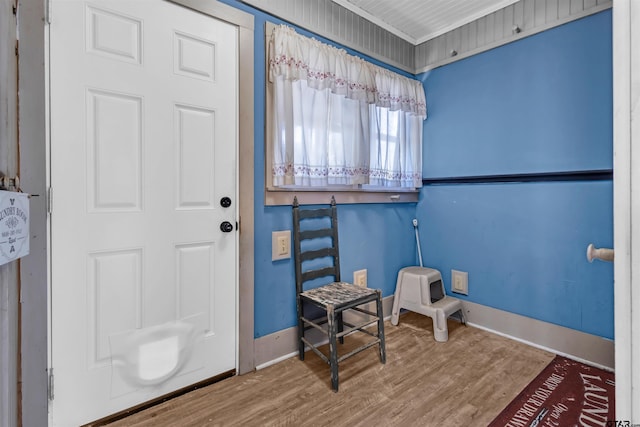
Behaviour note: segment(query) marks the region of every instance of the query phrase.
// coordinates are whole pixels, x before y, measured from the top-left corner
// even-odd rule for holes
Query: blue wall
[[[385,297],[393,294],[398,269],[416,263],[412,218],[419,218],[423,253],[427,264],[441,270],[448,288],[451,268],[469,272],[469,295],[467,300],[605,337],[613,338],[613,265],[601,262],[587,263],[584,252],[589,241],[601,247],[612,247],[612,181],[476,185],[445,185],[424,187],[419,204],[340,205],[339,212],[343,277],[350,278],[354,270],[368,268],[370,286],[381,288]],[[611,12],[606,11],[420,75],[427,92],[429,117],[425,123],[424,176],[429,178],[502,174],[612,169],[612,101]],[[290,260],[271,262],[271,231],[292,229],[290,207],[264,207],[264,30],[265,21],[282,22],[235,0],[220,1],[255,15],[255,337],[260,337],[295,325],[294,268]]]
[[[429,116],[425,124],[423,159],[423,175],[428,178],[437,177],[568,171],[612,168],[612,63],[611,14],[608,10],[434,70],[418,77],[425,83]]]
[[[255,185],[254,189],[255,203],[255,289],[255,337],[261,337],[296,325],[295,288],[294,265],[292,260],[271,261],[271,231],[292,229],[291,206],[273,207],[264,206],[264,166],[265,66],[264,23],[269,21],[279,24],[283,22],[234,0],[221,0],[221,2],[255,15],[255,75],[254,79],[255,91],[255,147],[254,163]],[[339,205],[338,209],[340,237],[341,271],[344,280],[350,280],[354,270],[368,269],[368,286],[382,289],[384,296],[392,295],[395,289],[397,271],[404,266],[414,265],[416,248],[412,223],[415,213],[416,203],[390,204]],[[300,34],[313,35],[298,28]],[[368,58],[371,62],[384,66],[378,61]],[[331,42],[314,35],[314,37],[327,43]],[[350,54],[356,54],[352,50],[346,49]],[[394,69],[405,76],[409,74]]]
[[[434,70],[419,76],[426,88],[429,116],[425,123],[424,176],[429,178],[612,169],[612,13],[608,10]],[[613,247],[612,181],[605,181],[432,185],[423,188],[416,215],[421,225],[421,242],[426,264],[442,271],[445,282],[450,288],[450,269],[469,272],[469,295],[466,300],[613,339],[613,264],[586,261],[585,253],[588,242],[600,247]]]
[[[339,205],[338,216],[340,239],[341,271],[344,280],[352,280],[353,271],[364,268],[368,269],[368,287],[383,289],[383,296],[392,295],[395,290],[396,276],[399,269],[415,263],[415,245],[412,222],[415,214],[416,203],[411,204]],[[255,279],[255,333],[257,337],[296,325],[294,263],[290,260],[271,262],[271,231],[287,229],[292,229],[291,207],[261,207],[256,196]]]

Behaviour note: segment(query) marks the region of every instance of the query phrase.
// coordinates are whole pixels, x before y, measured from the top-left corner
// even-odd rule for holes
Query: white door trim
[[[639,286],[637,277],[640,273],[640,221],[633,222],[632,218],[640,214],[640,150],[632,150],[633,142],[640,143],[640,110],[633,104],[640,94],[640,80],[637,75],[640,70],[640,54],[636,53],[640,45],[640,31],[632,24],[640,22],[640,5],[630,0],[616,0],[613,9],[613,63],[614,75],[613,94],[614,124],[613,128],[614,140],[614,238],[615,254],[614,277],[616,395],[616,419],[636,423],[640,422],[640,370],[633,368],[632,360],[640,355],[639,348],[640,340],[633,341],[633,331],[640,331],[640,305],[639,298],[640,292],[633,292],[633,287]]]

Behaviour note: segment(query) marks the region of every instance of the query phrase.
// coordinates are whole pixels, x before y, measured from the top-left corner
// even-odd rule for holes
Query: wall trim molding
[[[474,176],[448,177],[430,178],[422,178],[423,185],[454,184],[465,184],[506,183],[548,182],[562,181],[563,182],[588,181],[600,181],[613,179],[613,169],[605,170],[592,170],[542,173],[532,173]]]
[[[463,301],[464,308],[468,325],[538,348],[554,353],[594,366],[610,371],[614,369],[614,341],[568,328],[467,301]],[[297,327],[292,327],[255,339],[256,361],[256,371],[265,368],[297,355]],[[386,320],[390,317],[393,300],[393,295],[383,298],[383,308]],[[319,334],[311,339],[318,344],[323,336]]]

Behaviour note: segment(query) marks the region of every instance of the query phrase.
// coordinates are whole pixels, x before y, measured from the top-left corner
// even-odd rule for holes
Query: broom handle
[[[419,238],[418,230],[417,225],[418,227],[418,223],[417,219],[413,219],[413,226],[414,226],[418,255],[419,259],[420,267],[423,267],[423,263],[422,259],[421,248]]]

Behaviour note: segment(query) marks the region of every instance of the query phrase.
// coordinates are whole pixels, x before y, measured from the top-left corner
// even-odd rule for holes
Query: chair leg
[[[298,344],[299,356],[299,360],[304,361],[305,349],[305,345],[303,341],[302,340],[302,335],[303,337],[304,333],[302,330],[304,327],[302,323],[303,322],[299,322],[299,328],[300,332],[298,334]]]
[[[340,333],[344,331],[343,313],[341,310],[337,315],[337,331]],[[338,340],[340,344],[344,344],[344,338],[345,337],[341,336]]]
[[[380,291],[378,291],[378,296],[376,300],[376,307],[378,320],[377,324],[378,328],[379,348],[379,355],[381,363],[385,364],[386,362],[385,338],[384,333],[384,321],[382,304]]]
[[[337,324],[336,314],[333,306],[329,305],[327,309],[328,332],[329,340],[330,358],[329,356],[332,388],[334,392],[338,392],[338,361],[337,342],[336,338],[338,325]]]
[[[298,341],[299,359],[303,361],[304,359],[304,355],[305,345],[302,339],[304,335],[304,330],[305,326],[302,320],[303,314],[302,302],[299,296],[297,302],[298,327]]]

